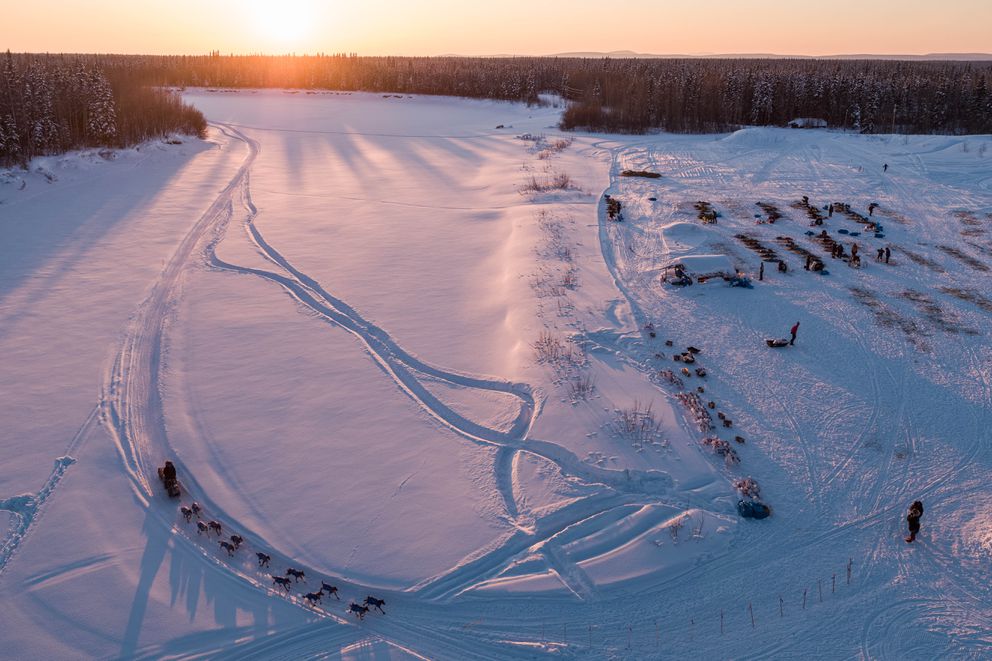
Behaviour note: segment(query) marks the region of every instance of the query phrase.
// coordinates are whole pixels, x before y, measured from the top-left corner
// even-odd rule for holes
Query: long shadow
[[[122,223],[132,218],[134,212],[152,201],[175,180],[198,155],[210,147],[203,142],[193,153],[182,159],[171,154],[157,162],[127,169],[122,165],[108,165],[106,174],[80,181],[52,184],[57,187],[37,200],[0,206],[0,231],[6,247],[0,266],[0,333],[19,311],[15,309],[2,313],[12,295],[20,293],[29,301],[40,297],[87,259],[93,250]],[[111,190],[100,184],[111,178],[114,184]]]
[[[121,646],[121,658],[131,658],[137,649],[138,642],[143,625],[154,580],[168,552],[170,529],[163,527],[154,512],[153,505],[147,508],[142,530],[146,538],[146,545],[140,564],[140,576],[132,603]]]

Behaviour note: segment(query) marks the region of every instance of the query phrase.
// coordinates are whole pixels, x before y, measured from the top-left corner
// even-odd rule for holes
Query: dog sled
[[[765,341],[768,347],[773,348],[779,348],[784,347],[789,345],[789,340],[780,338],[776,339],[770,338],[766,338]]]
[[[178,498],[181,494],[179,484],[175,473],[175,469],[171,462],[167,461],[165,467],[158,467],[158,475],[169,497],[174,498]]]

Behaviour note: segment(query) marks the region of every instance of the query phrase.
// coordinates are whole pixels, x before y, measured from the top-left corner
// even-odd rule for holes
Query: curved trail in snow
[[[250,198],[249,177],[247,173],[240,180],[243,205],[247,214],[244,224],[260,255],[286,273],[228,263],[216,255],[215,247],[223,237],[220,233],[207,246],[208,261],[214,268],[239,274],[254,275],[279,285],[296,301],[327,321],[351,333],[377,363],[418,406],[440,424],[466,439],[480,444],[526,450],[559,466],[564,475],[634,493],[662,493],[671,485],[670,477],[659,471],[622,471],[605,469],[586,463],[559,444],[527,437],[539,408],[530,385],[465,374],[434,366],[414,356],[402,348],[386,331],[366,320],[353,308],[327,291],[321,284],[295,267],[265,239],[254,223],[258,211]],[[440,400],[421,383],[417,372],[457,386],[510,394],[520,400],[520,409],[509,431],[497,430],[471,421]],[[247,143],[254,159],[259,147],[257,142],[232,129],[234,137]]]
[[[404,591],[387,590],[331,576],[346,595],[380,591],[396,604],[416,598],[418,605],[447,601],[499,572],[521,554],[539,547],[575,594],[590,595],[594,589],[578,567],[570,567],[556,546],[562,532],[622,505],[663,503],[673,481],[664,471],[609,470],[584,462],[560,444],[527,437],[540,406],[529,385],[457,372],[432,365],[404,350],[386,331],[365,319],[356,310],[299,269],[265,239],[254,222],[258,212],[250,196],[250,169],[259,152],[259,144],[230,126],[216,126],[224,135],[247,146],[246,158],[228,184],[183,239],[131,321],[108,374],[102,396],[102,409],[128,476],[144,505],[187,546],[216,567],[268,594],[279,595],[316,614],[343,623],[353,623],[328,604],[312,607],[304,604],[301,596],[272,588],[267,572],[257,568],[253,552],[260,550],[272,556],[272,571],[300,564],[271,550],[273,546],[226,515],[197,482],[194,472],[177,460],[169,441],[160,389],[162,351],[182,286],[184,270],[203,258],[209,267],[241,275],[256,276],[278,285],[294,300],[326,321],[351,333],[380,368],[429,416],[443,427],[476,444],[499,448],[494,469],[507,514],[516,531],[485,553]],[[593,494],[553,514],[519,523],[512,476],[513,456],[522,449],[555,464],[564,476],[589,485],[607,487],[613,495]],[[509,430],[484,426],[458,413],[430,392],[418,377],[418,373],[456,386],[510,394],[519,401],[519,410]],[[194,525],[183,523],[173,504],[155,496],[156,465],[171,456],[181,472],[185,499],[196,499],[203,507],[203,519],[218,519],[228,531],[238,531],[246,540],[237,556],[230,558],[218,551],[216,538],[198,534]],[[260,255],[273,266],[272,270],[236,265],[220,259],[215,251],[235,217],[243,212],[243,224]],[[402,630],[401,623],[377,622],[378,631]],[[329,576],[310,569],[311,577]]]

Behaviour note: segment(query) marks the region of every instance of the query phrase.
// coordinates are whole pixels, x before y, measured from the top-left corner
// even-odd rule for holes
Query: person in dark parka
[[[909,532],[909,536],[904,540],[908,543],[912,543],[915,539],[920,529],[920,519],[923,514],[923,505],[921,501],[914,501],[909,510],[907,517],[907,521]]]

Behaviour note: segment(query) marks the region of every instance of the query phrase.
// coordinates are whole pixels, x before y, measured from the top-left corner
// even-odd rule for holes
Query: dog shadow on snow
[[[175,610],[177,606],[186,611],[189,623],[198,622],[198,628],[222,629],[238,632],[239,637],[260,638],[267,636],[279,625],[300,624],[299,611],[288,604],[275,603],[237,578],[229,575],[225,569],[204,561],[199,550],[191,547],[182,537],[174,536],[170,528],[164,526],[154,504],[147,510],[142,530],[147,542],[140,563],[140,572],[122,640],[120,658],[133,658],[140,655],[139,640],[146,624],[153,625],[159,618],[157,611],[164,609]],[[167,562],[169,597],[166,603],[163,581],[165,577],[159,575]],[[160,653],[172,645],[166,643],[156,647]],[[203,613],[201,609],[212,607],[212,613]],[[246,618],[251,618],[251,625],[245,626]],[[181,637],[173,642],[183,646]]]

